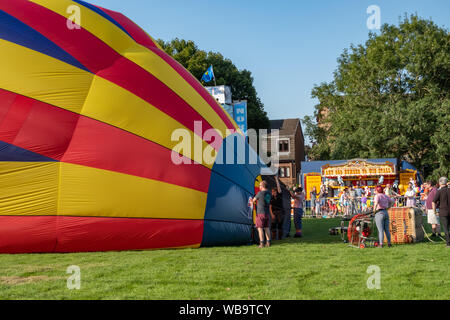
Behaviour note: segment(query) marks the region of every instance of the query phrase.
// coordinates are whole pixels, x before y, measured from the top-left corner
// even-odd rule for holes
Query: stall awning
[[[397,175],[395,163],[388,161],[383,162],[385,163],[366,161],[368,160],[350,160],[343,164],[326,164],[321,167],[321,173],[322,177],[328,178],[342,176],[340,177],[344,177],[378,176]]]

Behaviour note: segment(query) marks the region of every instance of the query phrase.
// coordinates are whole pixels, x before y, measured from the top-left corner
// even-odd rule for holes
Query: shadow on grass
[[[343,243],[340,235],[329,235],[329,229],[333,227],[337,227],[341,225],[341,219],[337,218],[328,219],[312,218],[303,219],[302,238],[295,238],[295,226],[293,221],[291,221],[291,226],[290,237],[279,240],[272,240],[272,246],[275,246],[279,244],[297,244],[295,243],[328,244]]]
[[[272,240],[272,246],[284,244],[308,243],[309,244],[333,244],[340,243],[344,245],[348,245],[342,241],[341,234],[335,235],[329,235],[329,229],[335,227],[340,227],[341,223],[341,218],[335,218],[325,219],[317,218],[307,218],[303,220],[303,227],[302,231],[303,235],[301,238],[294,238],[295,228],[293,221],[291,221],[291,226],[290,237],[279,240]],[[424,228],[431,241],[426,236],[422,242],[427,243],[432,243],[441,244],[445,242],[445,239],[438,237],[431,237],[431,226],[424,222]],[[375,228],[373,236],[377,238],[377,231]],[[344,225],[347,226],[348,222]]]

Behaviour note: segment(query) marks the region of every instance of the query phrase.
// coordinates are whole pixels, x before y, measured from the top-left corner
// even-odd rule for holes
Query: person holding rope
[[[281,240],[283,233],[283,223],[285,218],[283,205],[282,192],[280,184],[277,176],[275,176],[275,179],[277,187],[272,189],[272,195],[269,208],[270,208],[270,212],[272,220],[271,228],[272,234],[272,239],[276,239]]]
[[[388,196],[384,194],[383,186],[376,186],[376,194],[374,198],[375,221],[378,230],[379,244],[380,247],[383,247],[384,238],[384,234],[386,234],[387,241],[388,243],[388,247],[391,247],[391,237],[389,227],[389,215],[387,209],[394,204],[394,200]]]

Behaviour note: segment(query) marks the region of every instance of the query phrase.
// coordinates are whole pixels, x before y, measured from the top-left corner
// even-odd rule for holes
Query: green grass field
[[[190,299],[194,300],[219,299],[420,299],[450,299],[448,268],[450,260],[450,251],[443,242],[433,243],[426,240],[422,243],[411,245],[400,245],[389,248],[376,248],[356,249],[342,243],[339,236],[330,236],[327,228],[340,225],[338,219],[304,219],[304,237],[300,239],[292,238],[274,242],[273,247],[260,249],[255,246],[203,248],[197,249],[61,254],[36,254],[0,255],[0,299]],[[81,288],[77,290],[67,290],[67,266],[76,265],[81,268]],[[366,284],[370,274],[365,272],[370,265],[379,265],[381,272],[381,290],[369,290]]]

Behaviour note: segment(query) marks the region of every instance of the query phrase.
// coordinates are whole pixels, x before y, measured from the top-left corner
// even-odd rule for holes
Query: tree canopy
[[[405,16],[397,26],[384,24],[378,34],[370,33],[365,45],[349,46],[338,59],[338,66],[334,73],[333,81],[314,86],[311,96],[318,99],[319,103],[315,108],[314,116],[308,116],[303,119],[306,133],[313,143],[309,153],[309,159],[336,159],[392,157],[410,162],[420,170],[425,177],[434,178],[450,174],[450,36],[449,31],[436,25],[430,20],[424,20],[415,15]]]
[[[177,38],[171,41],[165,42],[159,38],[158,42],[163,50],[170,55],[182,65],[200,81],[204,73],[210,65],[213,65],[217,85],[227,85],[231,87],[232,95],[234,100],[247,100],[248,110],[248,128],[259,129],[266,129],[270,126],[267,114],[264,110],[264,106],[257,94],[250,71],[246,70],[239,70],[230,59],[224,58],[222,54],[214,52],[206,52],[199,49],[193,41],[188,41]]]

